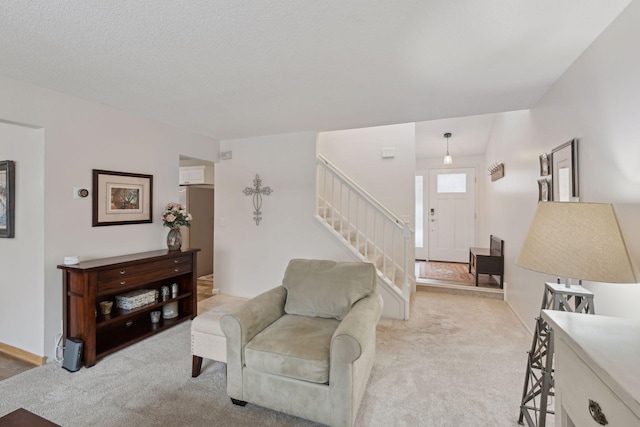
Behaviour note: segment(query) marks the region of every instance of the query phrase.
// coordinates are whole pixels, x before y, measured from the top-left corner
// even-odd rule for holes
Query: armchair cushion
[[[283,285],[287,291],[286,303],[284,308],[286,313],[304,316],[327,318],[343,319],[349,311],[354,303],[376,291],[376,272],[373,264],[357,262],[338,262],[327,260],[315,260],[295,259],[290,261],[283,279]]]
[[[322,384],[329,382],[330,348],[332,337],[340,322],[335,319],[305,317],[294,315],[284,315],[255,336],[247,345],[245,349],[245,362],[246,366],[255,370]]]

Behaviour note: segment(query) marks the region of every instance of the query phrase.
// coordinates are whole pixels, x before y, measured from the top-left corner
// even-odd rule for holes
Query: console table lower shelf
[[[173,319],[161,319],[159,323],[151,323],[146,318],[148,315],[143,319],[138,322],[132,323],[124,328],[120,328],[109,331],[109,333],[102,333],[98,330],[97,334],[96,359],[99,359],[103,357],[167,329],[185,321],[193,319],[191,314],[182,314]]]
[[[181,251],[162,250],[87,261],[74,265],[58,265],[59,269],[63,270],[63,338],[80,338],[83,342],[83,361],[86,368],[95,365],[96,360],[180,323],[194,318],[197,313],[197,297],[196,256],[199,249],[189,249]],[[163,300],[158,298],[145,305],[127,310],[114,307],[110,314],[101,314],[99,306],[101,302],[114,300],[116,296],[134,290],[143,289],[153,291],[160,296],[162,287],[171,287],[177,285],[178,292],[170,298]],[[151,323],[151,311],[160,311],[169,304],[177,304],[178,316],[161,320],[157,323]]]

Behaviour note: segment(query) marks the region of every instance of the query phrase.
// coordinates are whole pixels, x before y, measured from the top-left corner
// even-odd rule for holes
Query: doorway
[[[193,217],[190,228],[183,228],[183,248],[189,247],[201,249],[197,255],[197,277],[205,279],[213,284],[214,262],[213,264],[214,232],[214,176],[213,172],[214,162],[184,156],[180,156],[179,202],[185,206],[187,210]]]
[[[446,169],[432,169],[427,172],[416,174],[416,259],[422,259],[431,261],[468,262],[469,248],[475,245],[476,237],[476,168],[448,168]]]
[[[181,196],[184,192],[184,204],[187,208],[187,210],[192,216],[191,227],[188,229],[186,243],[191,247],[201,249],[197,256],[197,277],[201,277],[213,274],[213,252],[214,198],[214,188],[194,186],[182,186],[181,191]]]

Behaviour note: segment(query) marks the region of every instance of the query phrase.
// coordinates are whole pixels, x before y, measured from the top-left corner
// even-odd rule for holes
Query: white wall
[[[0,76],[0,119],[42,128],[44,135],[44,283],[30,284],[44,294],[44,316],[37,314],[20,326],[21,333],[29,337],[29,343],[25,349],[39,355],[53,356],[55,335],[61,331],[62,305],[61,272],[56,267],[66,255],[78,255],[82,259],[86,259],[165,248],[166,231],[158,219],[161,210],[168,201],[178,201],[178,168],[180,155],[215,161],[219,149],[217,141],[115,110],[108,107],[6,78]],[[148,174],[154,176],[153,213],[153,224],[145,224],[99,227],[91,227],[91,198],[72,199],[73,186],[91,189],[92,169],[100,169]],[[3,274],[18,275],[18,265],[0,260]],[[19,259],[30,258],[30,253],[21,253]],[[24,198],[24,193],[18,191],[17,198]],[[3,323],[0,329],[14,327]],[[43,309],[34,305],[33,311],[37,312]]]
[[[579,138],[580,201],[614,203],[635,263],[640,261],[640,146],[640,102],[640,58],[636,53],[636,42],[640,37],[640,2],[631,4],[570,68],[530,112],[503,113],[497,121],[486,155],[487,164],[504,161],[506,166],[506,178],[487,185],[487,209],[491,214],[489,228],[503,234],[505,239],[506,265],[506,279],[510,284],[507,298],[514,310],[529,327],[533,327],[534,317],[538,314],[543,291],[543,282],[555,279],[546,275],[531,272],[515,266],[513,262],[521,246],[537,204],[538,156],[573,138]],[[585,283],[585,287],[595,292],[595,307],[598,314],[640,318],[637,303],[640,299],[640,285],[596,284]]]
[[[253,297],[280,284],[289,260],[293,258],[313,258],[349,261],[354,259],[315,221],[316,132],[307,132],[233,140],[221,141],[221,151],[232,151],[232,160],[222,160],[215,168],[216,180],[215,204],[216,208],[214,262],[215,282],[221,293],[244,297]],[[253,187],[253,179],[257,173],[262,180],[262,185],[271,187],[273,194],[263,197],[262,220],[258,226],[254,223],[252,197],[243,195],[244,187]]]
[[[15,238],[0,239],[0,257],[2,267],[0,275],[0,342],[37,354],[43,354],[43,344],[42,339],[44,328],[44,158],[44,131],[0,122],[0,160],[13,160],[15,164]],[[16,325],[33,325],[33,334],[25,333],[24,329]]]

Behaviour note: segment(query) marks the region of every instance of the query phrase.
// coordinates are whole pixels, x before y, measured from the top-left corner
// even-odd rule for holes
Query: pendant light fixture
[[[451,165],[453,164],[453,160],[451,155],[449,153],[449,149],[448,151],[449,138],[453,135],[450,133],[445,133],[444,136],[446,138],[447,148],[446,155],[445,153],[444,160],[444,165],[447,166]]]

